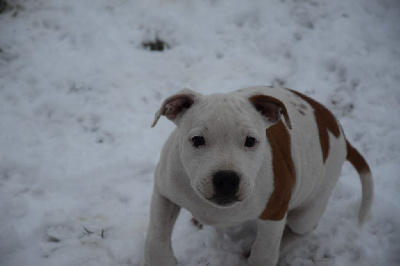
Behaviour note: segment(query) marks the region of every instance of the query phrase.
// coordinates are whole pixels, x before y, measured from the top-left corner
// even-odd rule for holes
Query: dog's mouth
[[[230,197],[219,197],[215,195],[207,200],[209,200],[211,202],[215,205],[219,206],[220,207],[228,207],[232,206],[238,202],[242,201],[236,196]]]

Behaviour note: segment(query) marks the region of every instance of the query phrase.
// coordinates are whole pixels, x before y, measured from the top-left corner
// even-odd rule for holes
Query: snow
[[[8,6],[0,16],[0,266],[50,265],[139,265],[142,260],[154,171],[162,145],[174,125],[163,118],[153,130],[149,127],[163,98],[186,86],[205,94],[230,91],[252,85],[280,84],[301,91],[325,104],[340,120],[348,138],[365,156],[373,171],[375,183],[375,201],[369,221],[360,229],[357,224],[357,214],[361,193],[358,176],[351,166],[346,163],[327,210],[317,228],[280,260],[279,265],[400,265],[400,175],[400,45],[400,4],[395,0],[318,1],[314,0],[249,1],[231,0],[153,0],[149,1],[101,0],[52,0],[7,0]],[[209,226],[200,230],[190,223],[191,215],[182,210],[173,234],[174,249],[180,265],[246,265],[241,251],[254,233],[251,228],[237,232],[218,232]],[[169,44],[170,48],[159,53],[143,49],[142,42],[154,40],[156,36]]]

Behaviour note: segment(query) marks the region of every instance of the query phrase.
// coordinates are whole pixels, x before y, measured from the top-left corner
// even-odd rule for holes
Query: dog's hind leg
[[[288,226],[286,226],[283,234],[280,246],[280,257],[282,257],[286,255],[288,251],[290,251],[298,242],[298,241],[302,239],[305,235],[300,235],[293,232],[292,231]]]
[[[287,218],[287,225],[285,229],[280,248],[280,255],[283,256],[295,245],[298,240],[302,238],[316,228],[320,219],[325,211],[332,191],[325,190],[316,197],[309,203],[296,209],[289,211]]]
[[[293,233],[303,235],[308,233],[317,227],[319,221],[325,211],[333,190],[340,176],[343,163],[344,162],[345,154],[341,153],[337,150],[335,151],[331,149],[332,156],[328,157],[328,158],[323,169],[324,175],[316,179],[319,184],[315,189],[316,194],[310,196],[306,201],[296,208],[289,211],[287,217],[287,224]]]
[[[287,218],[287,224],[291,231],[292,232],[298,235],[303,235],[308,233],[315,229],[326,208],[331,193],[328,193],[322,196],[324,197],[319,197],[315,199],[310,203],[305,206],[300,207],[289,212]]]

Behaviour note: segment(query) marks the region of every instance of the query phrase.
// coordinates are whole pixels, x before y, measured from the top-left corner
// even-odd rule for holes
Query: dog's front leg
[[[150,266],[158,266],[162,265],[169,266],[173,266],[178,265],[172,249],[171,238],[173,227],[180,210],[180,207],[161,195],[160,195],[155,185],[153,192],[151,203],[149,227],[146,239],[144,260],[143,261],[143,265]]]
[[[248,266],[276,266],[279,256],[279,249],[281,240],[285,226],[286,218],[279,221],[258,220],[257,225],[257,233],[255,241],[253,244],[248,262]]]

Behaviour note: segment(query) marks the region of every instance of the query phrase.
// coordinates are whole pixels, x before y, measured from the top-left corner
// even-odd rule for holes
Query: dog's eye
[[[245,146],[248,147],[253,147],[256,143],[256,139],[253,137],[248,137],[250,136],[246,137]]]
[[[196,136],[191,139],[192,141],[193,146],[196,148],[198,148],[200,146],[205,145],[205,141],[204,137],[200,136]]]

